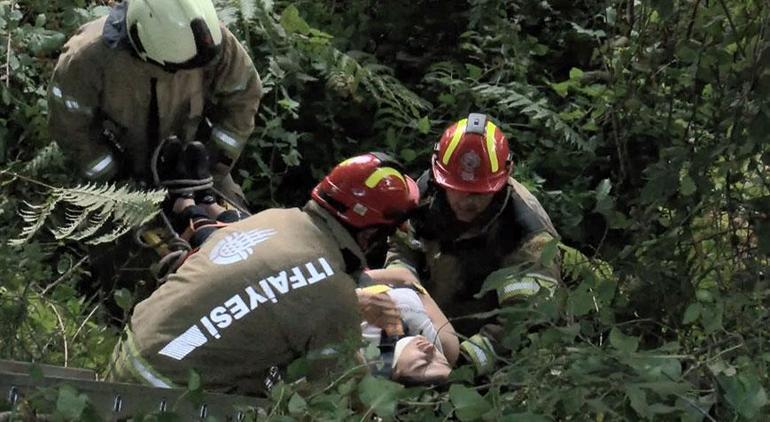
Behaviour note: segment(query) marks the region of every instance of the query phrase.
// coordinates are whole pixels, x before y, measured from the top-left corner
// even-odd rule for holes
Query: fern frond
[[[64,162],[64,154],[56,142],[53,142],[40,150],[33,159],[25,163],[21,169],[21,173],[31,176],[40,174],[40,171],[44,169],[49,169],[53,167],[60,167]]]
[[[40,205],[27,204],[19,213],[26,224],[18,238],[11,241],[13,245],[23,244],[42,228],[48,218],[59,205],[65,209],[65,225],[50,229],[56,239],[87,240],[87,244],[97,244],[113,241],[134,228],[146,223],[159,212],[158,206],[166,196],[165,191],[161,190],[141,191],[133,190],[126,186],[117,187],[111,184],[99,185],[91,183],[70,188],[54,188],[49,191],[46,201]],[[102,229],[110,230],[105,234],[92,238]],[[105,226],[111,222],[116,225],[110,229]]]
[[[593,151],[596,147],[586,140],[568,124],[562,120],[558,114],[549,108],[545,98],[534,100],[528,95],[521,91],[519,84],[514,83],[500,85],[480,84],[471,89],[483,100],[489,102],[501,109],[512,108],[518,109],[533,120],[543,123],[546,127],[559,134],[570,144],[584,151]]]
[[[42,228],[46,220],[54,210],[58,201],[56,198],[50,198],[41,205],[35,205],[25,202],[25,205],[29,208],[20,210],[19,215],[26,224],[17,238],[9,240],[9,245],[18,246],[25,244],[36,233]]]

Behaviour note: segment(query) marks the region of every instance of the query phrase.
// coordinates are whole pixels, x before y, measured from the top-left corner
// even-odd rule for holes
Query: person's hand
[[[421,284],[419,280],[409,269],[402,267],[388,267],[390,268],[368,270],[363,273],[370,278],[370,284],[384,284],[402,287],[411,287],[413,288],[422,294],[427,294],[427,292]]]
[[[400,336],[404,334],[399,311],[392,299],[385,293],[378,293],[374,294],[358,288],[356,291],[358,298],[359,310],[364,320],[371,324],[381,328],[390,336]]]

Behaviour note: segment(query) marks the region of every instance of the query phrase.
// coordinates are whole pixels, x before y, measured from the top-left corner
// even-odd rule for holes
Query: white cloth
[[[430,319],[420,298],[417,292],[409,288],[393,288],[386,292],[393,301],[400,312],[405,325],[405,334],[410,336],[421,335],[427,338],[439,351],[443,353],[443,348],[439,339],[437,330]],[[379,344],[381,333],[381,328],[370,324],[364,321],[362,324],[362,334],[365,339],[372,343]]]

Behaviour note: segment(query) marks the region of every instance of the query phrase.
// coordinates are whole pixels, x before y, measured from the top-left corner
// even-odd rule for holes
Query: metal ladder
[[[209,416],[221,421],[243,421],[248,408],[266,409],[268,405],[267,399],[224,394],[203,392],[195,404],[189,397],[189,392],[184,389],[165,389],[141,385],[98,381],[96,373],[91,370],[4,360],[0,360],[0,402],[7,401],[14,410],[24,398],[36,394],[42,388],[68,385],[87,396],[96,413],[105,421],[122,421],[136,415],[145,415],[158,412],[173,412],[186,421],[204,420]]]

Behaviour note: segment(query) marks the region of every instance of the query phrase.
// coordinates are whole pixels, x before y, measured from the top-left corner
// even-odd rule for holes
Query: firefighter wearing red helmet
[[[185,385],[191,368],[199,371],[205,390],[245,394],[263,394],[275,381],[279,370],[298,358],[319,353],[350,340],[357,347],[361,337],[361,318],[384,329],[394,322],[400,327],[399,311],[394,308],[388,316],[369,311],[377,307],[368,302],[362,304],[356,292],[358,276],[365,265],[364,250],[383,232],[404,221],[417,204],[418,194],[415,182],[400,170],[397,162],[382,154],[371,153],[352,158],[336,166],[312,192],[312,197],[303,208],[269,209],[214,231],[166,282],[147,299],[137,305],[127,330],[127,337],[117,350],[110,379],[136,381],[161,387]]]
[[[490,311],[504,305],[542,295],[548,297],[561,282],[558,258],[549,263],[541,263],[540,256],[543,248],[558,236],[547,214],[537,199],[523,186],[511,177],[513,166],[508,143],[502,131],[484,114],[474,113],[450,125],[435,146],[430,169],[417,181],[421,191],[421,203],[410,220],[409,228],[392,237],[385,270],[374,276],[381,281],[390,279],[422,284],[449,318]],[[470,339],[461,344],[462,352],[475,366],[479,373],[489,372],[494,366],[493,349],[497,348],[501,339],[501,327],[495,318],[485,320],[463,319],[452,322],[457,332]],[[474,297],[483,285],[491,282],[500,287],[478,298]]]

